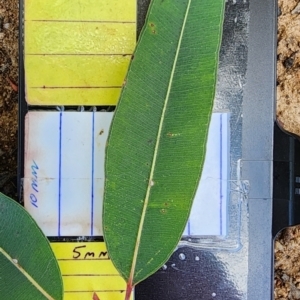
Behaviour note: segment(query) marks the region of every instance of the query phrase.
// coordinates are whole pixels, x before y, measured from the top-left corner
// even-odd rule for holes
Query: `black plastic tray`
[[[260,300],[273,299],[273,245],[274,237],[282,228],[300,223],[300,155],[300,142],[294,137],[287,134],[280,130],[275,121],[276,63],[277,1],[271,0],[228,0],[226,4],[238,13],[239,7],[248,6],[250,13],[246,71],[246,83],[243,91],[242,114],[241,150],[242,156],[242,180],[247,180],[250,184],[250,189],[245,200],[248,212],[248,218],[244,225],[248,228],[247,249],[245,259],[248,263],[248,268],[241,270],[231,269],[218,259],[215,252],[187,247],[181,248],[173,254],[166,266],[136,288],[136,300],[212,299],[233,300],[237,299]],[[24,175],[24,118],[27,111],[24,88],[23,37],[20,33],[19,81],[19,143],[18,188],[20,201],[22,204],[22,179]],[[247,276],[247,287],[243,293],[237,290],[232,282],[228,279],[227,274]],[[143,23],[149,0],[139,0],[138,33]],[[20,32],[22,34],[23,15],[23,1],[20,0]],[[221,253],[224,260],[235,260],[235,253]],[[185,255],[184,261],[178,255],[179,251]]]

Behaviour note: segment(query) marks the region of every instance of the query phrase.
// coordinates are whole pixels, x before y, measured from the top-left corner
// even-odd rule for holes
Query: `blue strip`
[[[223,234],[222,221],[222,204],[223,200],[222,189],[222,179],[223,181],[222,174],[222,162],[223,164],[222,149],[223,145],[222,144],[222,114],[220,114],[220,232],[221,236]]]
[[[92,171],[91,182],[92,180],[91,189],[91,236],[93,236],[94,215],[94,141],[95,123],[95,113],[93,110],[92,123]]]
[[[59,131],[59,177],[58,198],[58,236],[61,236],[61,173],[62,149],[62,111],[60,112]]]

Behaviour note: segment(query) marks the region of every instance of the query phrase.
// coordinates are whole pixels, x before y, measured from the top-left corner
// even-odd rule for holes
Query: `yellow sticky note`
[[[136,42],[136,0],[55,0],[51,1],[37,0],[25,0],[24,49],[26,100],[31,105],[115,105],[118,100]]]
[[[106,247],[104,242],[88,242],[84,243],[68,242],[54,242],[50,244],[56,256],[62,273],[64,288],[64,300],[92,300],[95,292],[100,300],[123,300],[125,295],[126,284],[122,277],[120,276],[109,258]]]

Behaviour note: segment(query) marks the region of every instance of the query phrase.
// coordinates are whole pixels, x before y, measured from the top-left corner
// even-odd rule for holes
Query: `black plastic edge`
[[[272,233],[274,238],[283,229],[290,226],[294,226],[300,224],[300,156],[296,154],[300,153],[300,141],[292,135],[287,134],[286,132],[281,130],[280,126],[276,124],[274,131],[274,160],[273,165],[274,165],[273,208],[273,224]]]
[[[22,179],[24,176],[24,139],[25,133],[24,128],[25,116],[27,109],[27,105],[25,99],[25,91],[24,72],[23,39],[23,17],[24,5],[23,0],[19,0],[19,46],[18,44],[19,49],[19,68],[18,91],[18,109],[19,107],[18,115],[18,162],[17,177],[17,181],[18,201],[22,204]]]
[[[72,236],[65,236],[61,237],[53,236],[48,236],[48,238],[51,243],[60,242],[102,242],[104,241],[103,236],[95,236],[91,237],[87,236],[76,237]]]

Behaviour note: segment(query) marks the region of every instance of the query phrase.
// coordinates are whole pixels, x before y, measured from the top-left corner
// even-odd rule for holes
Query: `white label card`
[[[25,128],[25,167],[24,190],[24,202],[26,208],[34,218],[47,236],[85,236],[102,235],[101,213],[102,209],[102,198],[104,183],[104,157],[105,145],[113,113],[103,112],[39,112],[30,112],[26,115]]]
[[[206,151],[206,155],[201,178],[195,197],[192,208],[189,220],[184,233],[185,236],[227,236],[228,210],[228,198],[229,156],[229,113],[213,113],[209,129]]]
[[[103,234],[101,221],[104,183],[104,164],[105,146],[113,114],[109,112],[55,112],[31,111],[26,115],[25,126],[25,157],[24,200],[25,206],[47,236],[98,236]],[[197,191],[192,210],[184,235],[194,236],[205,235],[225,236],[227,232],[228,170],[229,136],[229,113],[213,113],[209,131],[206,157],[201,180]]]

